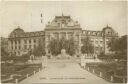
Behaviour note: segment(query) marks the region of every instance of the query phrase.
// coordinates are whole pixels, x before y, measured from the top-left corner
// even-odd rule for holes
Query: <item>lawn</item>
[[[103,78],[109,81],[111,80],[110,77],[113,76],[114,77],[114,81],[112,82],[123,82],[123,80],[122,79],[127,77],[127,67],[123,61],[123,63],[121,62],[116,62],[108,64],[102,63],[88,63],[87,62],[86,67],[89,67],[91,69],[88,71],[93,72],[92,70],[94,69],[95,70],[95,74],[99,76],[99,73],[102,72],[102,78]]]
[[[19,64],[21,65],[17,64],[2,64],[1,69],[1,75],[2,73],[1,79],[4,83],[8,83],[13,82],[14,84],[15,80],[15,79],[19,79],[19,81],[20,81],[26,78],[28,73],[30,75],[34,74],[34,70],[35,71],[37,72],[39,69],[39,67],[40,69],[42,65],[40,64]],[[9,79],[11,75],[13,75],[12,79],[9,80]]]

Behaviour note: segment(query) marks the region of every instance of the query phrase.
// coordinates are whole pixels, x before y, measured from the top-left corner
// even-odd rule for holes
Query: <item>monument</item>
[[[62,59],[69,59],[70,57],[66,52],[65,48],[64,50],[63,48],[61,51],[61,54],[58,55],[57,58]]]

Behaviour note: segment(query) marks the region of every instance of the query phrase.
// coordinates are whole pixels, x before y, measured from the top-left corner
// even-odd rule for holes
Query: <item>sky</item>
[[[126,7],[127,9],[127,3],[124,1],[51,1],[53,2],[47,1],[40,1],[30,2],[26,1],[22,2],[17,1],[19,2],[12,1],[14,2],[4,2],[0,3],[0,32],[1,36],[6,37],[18,26],[20,26],[23,30],[27,32],[36,31],[43,31],[45,27],[49,20],[51,22],[54,18],[56,16],[61,16],[62,14],[66,16],[71,16],[71,17],[74,21],[78,21],[80,24],[82,29],[85,30],[101,30],[108,25],[114,29],[115,31],[119,33],[119,35],[125,35],[127,32],[127,12]],[[41,17],[41,12],[43,16],[42,19]],[[41,23],[41,19],[43,20],[43,23]]]

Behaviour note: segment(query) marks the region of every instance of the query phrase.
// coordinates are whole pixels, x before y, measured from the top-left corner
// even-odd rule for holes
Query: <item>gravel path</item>
[[[60,83],[67,84],[65,83],[72,84],[113,84],[111,83],[110,83],[101,78],[98,77],[85,70],[84,70],[77,64],[79,63],[73,60],[48,60],[47,66],[48,67],[43,70],[37,73],[33,76],[30,77],[26,79],[19,83],[22,84],[49,84],[47,83],[54,84],[52,83],[57,84],[62,84]]]

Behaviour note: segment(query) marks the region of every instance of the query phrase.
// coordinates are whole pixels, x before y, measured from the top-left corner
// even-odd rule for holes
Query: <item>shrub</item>
[[[15,70],[15,71],[19,71],[24,69],[28,67],[28,65],[23,65],[25,64],[21,65],[16,65],[14,66]]]
[[[25,54],[19,57],[20,56],[14,56],[13,59],[14,62],[24,62],[28,61],[29,57],[29,55],[27,54]]]

